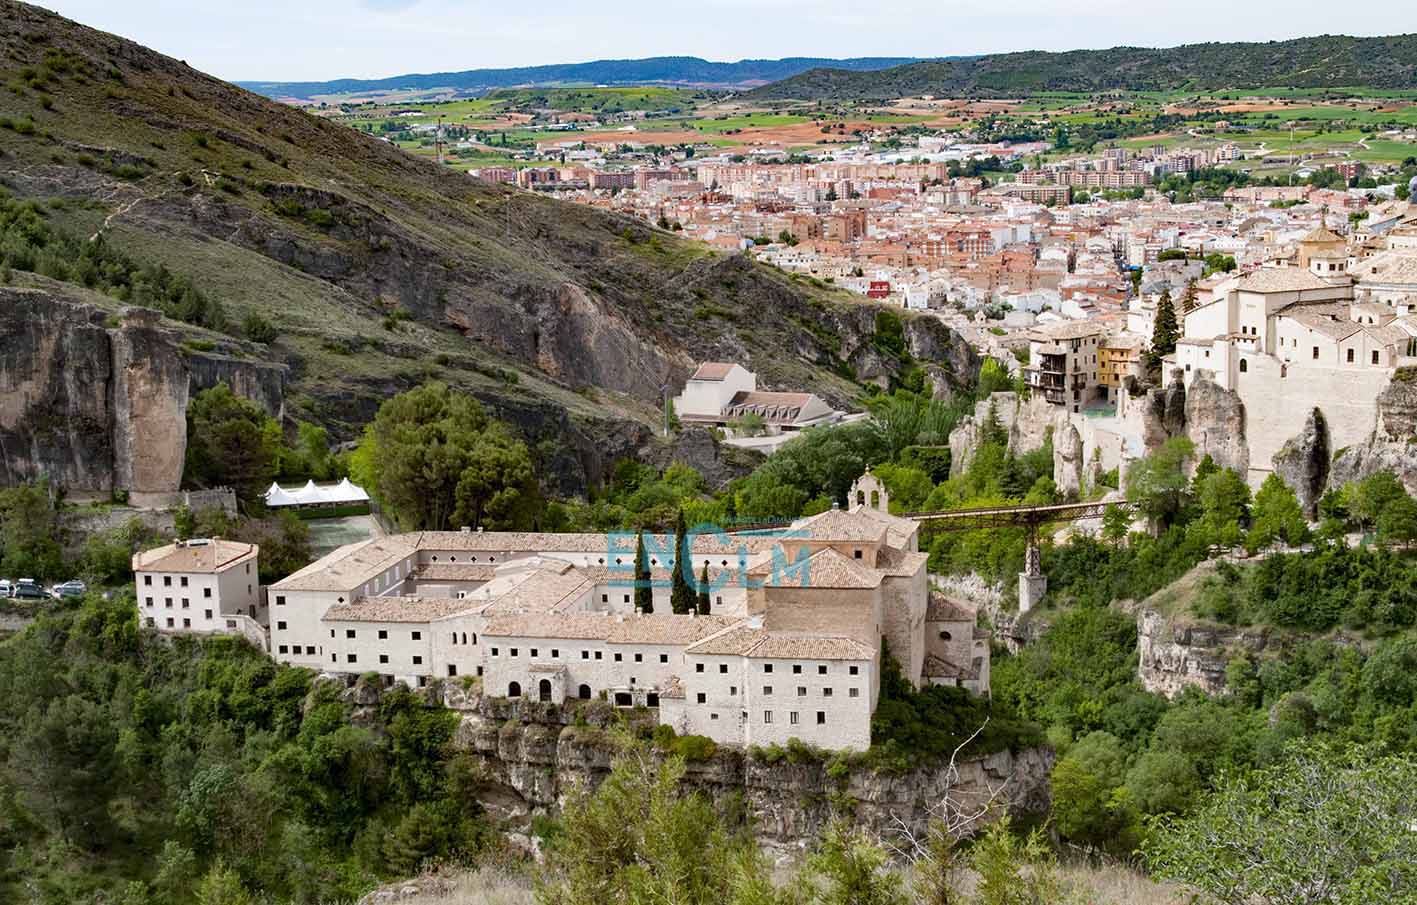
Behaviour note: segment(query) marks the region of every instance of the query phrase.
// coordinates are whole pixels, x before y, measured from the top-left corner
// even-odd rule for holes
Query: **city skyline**
[[[704,1],[678,17],[643,0],[618,4],[613,13],[554,0],[528,13],[515,8],[492,8],[459,0],[313,0],[299,5],[253,0],[237,8],[211,1],[141,0],[117,5],[105,0],[55,0],[47,5],[62,14],[173,55],[210,74],[230,80],[314,81],[662,56],[696,56],[718,61],[791,57],[935,56],[976,55],[1032,50],[1058,51],[1127,45],[1160,47],[1214,40],[1266,41],[1329,33],[1364,35],[1417,32],[1417,13],[1394,2],[1380,3],[1368,20],[1375,25],[1334,27],[1330,6],[1312,2],[1280,4],[1269,0],[1239,8],[1213,0],[1200,0],[1182,20],[1159,17],[1138,22],[1127,7],[1113,0],[1083,9],[1055,0],[1041,0],[1021,9],[1005,9],[977,0],[953,7],[947,16],[921,0],[888,0],[867,10],[844,0]],[[1224,20],[1223,37],[1213,26]]]

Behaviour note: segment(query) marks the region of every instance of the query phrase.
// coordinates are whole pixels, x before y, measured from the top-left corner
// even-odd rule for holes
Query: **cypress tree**
[[[1196,307],[1197,299],[1196,280],[1189,281],[1181,299],[1181,315],[1189,313]]]
[[[653,604],[652,577],[642,531],[639,531],[635,561],[635,583],[634,602],[637,609],[644,614],[651,614],[653,610]]]
[[[710,615],[710,602],[709,587],[710,583],[708,562],[706,561],[703,568],[700,583],[699,591],[697,597],[697,604],[698,614],[702,616]]]
[[[1156,314],[1152,341],[1151,358],[1154,365],[1159,366],[1161,358],[1175,351],[1178,334],[1178,329],[1175,310],[1169,291],[1163,291],[1157,304]]]
[[[675,530],[675,557],[671,581],[671,594],[670,603],[672,612],[676,614],[686,614],[695,608],[694,594],[686,576],[692,574],[692,564],[684,514],[682,508],[678,512]]]

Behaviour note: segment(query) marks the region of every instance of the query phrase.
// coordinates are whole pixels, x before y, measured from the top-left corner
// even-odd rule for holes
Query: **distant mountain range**
[[[752,91],[749,96],[760,99],[885,99],[928,94],[940,96],[1017,96],[1043,91],[1165,90],[1282,87],[1369,87],[1395,89],[1417,87],[1417,35],[1357,37],[1330,35],[1264,43],[1205,43],[1162,49],[1130,47],[1050,53],[1037,51],[921,61],[873,71],[855,71],[836,66],[814,69]]]
[[[621,85],[658,85],[700,87],[747,88],[785,79],[809,70],[827,68],[835,71],[852,72],[882,69],[919,61],[919,57],[880,57],[841,59],[798,57],[770,60],[742,60],[735,62],[713,62],[695,57],[658,57],[632,60],[603,60],[584,63],[403,75],[380,79],[339,79],[321,82],[244,81],[236,84],[269,97],[303,100],[324,96],[357,93],[411,90],[422,92],[449,88],[461,94],[477,94],[497,88],[565,83]]]

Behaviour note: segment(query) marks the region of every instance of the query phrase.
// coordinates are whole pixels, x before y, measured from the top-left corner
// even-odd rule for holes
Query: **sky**
[[[1367,35],[1417,32],[1417,5],[1410,0],[1368,0],[1359,16],[1336,16],[1329,0],[1196,0],[1180,5],[1147,5],[1128,0],[834,0],[535,0],[525,3],[482,0],[39,0],[40,4],[84,24],[127,37],[226,80],[312,81],[669,55],[691,55],[713,60],[786,57],[941,56],[1036,49],[1062,50],[1116,46],[1166,46],[1203,41],[1270,40],[1336,32]]]

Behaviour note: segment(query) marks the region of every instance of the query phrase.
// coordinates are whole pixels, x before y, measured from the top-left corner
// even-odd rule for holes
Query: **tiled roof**
[[[1239,279],[1238,288],[1242,291],[1265,293],[1274,293],[1333,288],[1333,286],[1307,270],[1294,267],[1262,267]]]
[[[372,539],[341,547],[272,585],[271,589],[293,591],[335,591],[355,589],[416,550],[417,534],[405,534]]]
[[[946,621],[951,622],[964,622],[973,623],[977,617],[974,609],[965,603],[938,592],[932,592],[929,597],[925,619],[932,622]]]
[[[723,381],[735,366],[735,363],[711,362],[705,362],[700,364],[689,380],[702,381]]]
[[[544,613],[555,612],[573,604],[593,588],[592,583],[576,570],[561,572],[550,570],[537,570],[521,576],[507,576],[506,586],[502,586],[500,578],[469,594],[468,600],[477,599],[490,601],[483,611],[487,615],[510,613]]]
[[[916,575],[928,561],[928,553],[906,551],[883,545],[879,550],[876,563],[876,569],[887,575],[895,577]]]
[[[611,643],[675,645],[688,645],[721,631],[741,621],[735,618],[667,614],[631,617],[615,624],[606,639]]]
[[[799,420],[803,410],[816,399],[812,394],[780,392],[740,391],[723,407],[720,418],[738,418],[748,414],[756,414],[770,424],[791,424]]]
[[[476,611],[482,604],[463,599],[395,596],[391,597],[360,597],[352,603],[328,607],[321,620],[327,622],[361,622],[426,623],[458,613]]]
[[[842,555],[833,548],[824,548],[811,555],[804,565],[780,571],[775,569],[769,571],[765,578],[765,585],[776,587],[807,587],[819,589],[866,589],[878,587],[882,580],[882,574]]]
[[[974,668],[961,666],[938,656],[934,654],[927,654],[922,669],[922,675],[928,678],[946,678],[963,680],[978,679],[978,670]]]
[[[489,619],[483,631],[484,637],[536,638],[578,640],[606,640],[615,623],[615,617],[599,613],[573,613],[559,614],[537,613],[532,614],[498,615]]]
[[[852,513],[877,521],[885,525],[887,529],[887,542],[893,546],[902,548],[908,545],[912,537],[917,536],[919,529],[919,523],[913,520],[897,516],[871,508],[867,505],[857,509],[852,510]]]
[[[430,563],[417,568],[416,576],[419,580],[430,581],[489,581],[495,577],[497,568],[496,564]]]
[[[866,509],[852,511],[831,509],[806,518],[794,524],[794,532],[806,532],[806,538],[815,541],[856,541],[874,543],[884,543],[888,527],[878,519],[866,514]]]
[[[743,624],[727,631],[711,636],[688,647],[686,653],[701,655],[745,655],[764,639],[768,634],[765,630]]]
[[[868,660],[875,658],[876,650],[851,638],[837,637],[769,634],[747,652],[748,657],[759,659]]]
[[[216,538],[208,540],[180,542],[137,553],[132,558],[133,571],[160,572],[217,573],[230,567],[249,555],[258,554],[259,548],[255,545]]]

